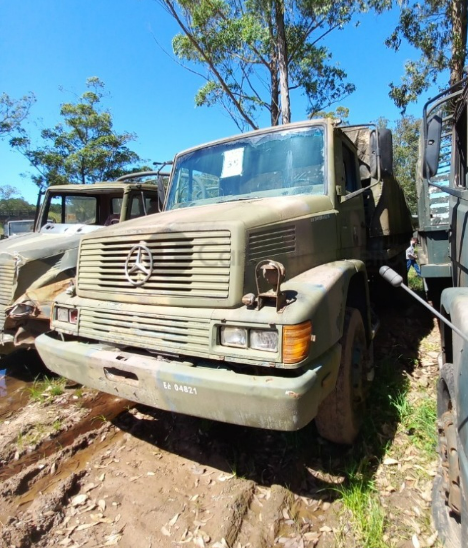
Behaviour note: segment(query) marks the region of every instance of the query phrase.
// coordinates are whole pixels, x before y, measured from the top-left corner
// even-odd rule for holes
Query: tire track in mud
[[[84,402],[82,407],[90,412],[79,422],[71,425],[70,429],[61,431],[50,439],[44,441],[37,446],[34,452],[28,453],[9,463],[0,471],[0,481],[4,481],[17,474],[26,467],[43,458],[49,457],[57,452],[57,448],[67,447],[72,444],[77,437],[99,428],[103,420],[107,420],[111,421],[126,409],[134,405],[132,402],[118,398],[99,392],[93,400]]]

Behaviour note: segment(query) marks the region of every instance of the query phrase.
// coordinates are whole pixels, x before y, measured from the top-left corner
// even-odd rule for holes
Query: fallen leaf
[[[217,479],[222,482],[226,481],[233,478],[234,476],[234,474],[220,474]]]
[[[399,463],[399,461],[395,459],[388,457],[384,459],[383,464],[388,466],[393,465],[398,465]]]
[[[324,526],[320,528],[320,531],[323,532],[332,532],[332,528],[331,528],[328,526]]]
[[[88,495],[84,494],[80,494],[75,496],[71,499],[71,505],[75,507],[78,506],[83,505],[88,499],[89,498]]]
[[[164,526],[161,529],[161,533],[165,536],[171,536],[171,534],[169,530]]]
[[[172,527],[177,521],[180,515],[180,513],[177,513],[168,523],[168,525]]]
[[[92,527],[96,526],[99,523],[97,522],[93,523],[82,524],[77,527],[76,526],[76,531],[80,531],[85,530]]]
[[[206,548],[206,545],[202,537],[198,536],[193,538],[193,543],[199,548]]]
[[[414,548],[420,548],[420,546],[421,546],[418,538],[416,534],[413,534],[412,539],[412,541]]]

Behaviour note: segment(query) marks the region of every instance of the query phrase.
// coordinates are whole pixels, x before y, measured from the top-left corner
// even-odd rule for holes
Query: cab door
[[[350,141],[342,139],[340,147],[340,141],[338,141],[338,161],[336,166],[337,174],[337,183],[341,188],[342,197],[338,197],[339,225],[341,248],[340,256],[344,259],[365,259],[366,237],[366,231],[364,205],[364,198],[362,193],[346,200],[345,197],[362,188],[359,173],[359,167],[356,150]]]

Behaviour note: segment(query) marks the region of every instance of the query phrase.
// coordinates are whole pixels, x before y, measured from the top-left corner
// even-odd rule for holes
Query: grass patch
[[[60,377],[58,378],[53,378],[45,377],[41,380],[37,379],[34,381],[32,386],[27,389],[30,395],[30,399],[35,402],[44,403],[48,403],[64,393],[64,390],[66,379]]]
[[[402,425],[414,445],[423,451],[424,456],[429,459],[433,457],[437,443],[436,419],[437,419],[436,401],[432,398],[422,397],[413,404],[406,402],[402,415]]]
[[[347,472],[347,481],[336,489],[340,496],[344,507],[351,516],[350,522],[357,545],[363,548],[387,548],[388,544],[384,541],[385,519],[385,513],[383,508],[380,503],[378,495],[375,486],[368,473],[353,469]]]
[[[422,293],[424,293],[424,287],[423,280],[420,276],[419,278],[416,273],[412,267],[408,273],[408,287],[414,291]]]

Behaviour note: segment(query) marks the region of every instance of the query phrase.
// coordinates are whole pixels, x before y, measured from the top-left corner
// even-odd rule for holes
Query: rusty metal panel
[[[229,294],[231,247],[231,232],[225,231],[152,234],[150,233],[83,240],[79,261],[78,291],[97,290],[102,291],[109,299],[111,294],[118,294],[123,290],[136,296],[155,295],[184,296],[195,296],[227,298]],[[152,270],[145,284],[136,286],[130,282],[126,273],[126,265],[133,248],[143,243],[152,255]]]

